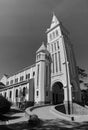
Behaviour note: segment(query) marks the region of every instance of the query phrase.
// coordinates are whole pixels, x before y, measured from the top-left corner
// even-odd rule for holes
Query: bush
[[[9,112],[11,105],[11,103],[4,97],[0,95],[0,112],[1,114],[5,114],[5,113]]]
[[[26,108],[30,107],[34,105],[34,102],[28,101],[26,101],[25,104],[25,108]]]
[[[31,114],[30,120],[33,121],[38,121],[39,120],[37,115],[33,114],[32,116]]]
[[[26,102],[21,102],[19,106],[19,107],[21,110],[25,110],[25,109],[34,105],[34,103],[29,101],[24,101]]]
[[[29,125],[34,126],[39,125],[40,120],[39,120],[38,116],[34,114],[35,115],[31,115],[29,120],[28,121]]]

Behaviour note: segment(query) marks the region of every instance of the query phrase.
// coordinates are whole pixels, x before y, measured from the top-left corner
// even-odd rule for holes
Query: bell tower
[[[60,27],[60,23],[56,17],[54,13],[53,14],[53,15],[50,28],[48,29],[47,30],[47,49],[50,53],[52,58],[52,62],[51,69],[52,70],[51,75],[54,76],[58,74],[59,72],[59,75],[62,71],[62,68],[61,63],[62,61],[61,60],[62,56],[61,58],[61,51],[60,53],[61,47],[60,46],[61,42],[60,44],[61,40],[61,36],[62,36]]]
[[[64,97],[62,103],[64,103],[66,107],[67,113],[72,113],[72,109],[73,93],[73,85],[74,87],[74,97],[75,101],[81,102],[80,101],[80,91],[78,79],[77,77],[76,64],[73,52],[72,46],[70,40],[70,35],[68,31],[67,30],[57,18],[53,12],[53,16],[52,18],[50,27],[48,28],[46,32],[47,34],[47,49],[50,53],[52,59],[51,68],[51,82],[52,96],[52,100],[57,102],[60,97]],[[57,92],[53,92],[53,86],[54,88],[56,83],[58,87],[59,88],[59,90],[62,85],[62,88],[64,91],[64,95],[59,91]],[[61,85],[60,87],[60,84],[63,84]],[[62,94],[62,96],[60,95]]]
[[[46,48],[44,44],[44,42],[38,50],[37,49],[36,56],[36,67],[35,82],[35,103],[40,104],[49,103],[50,101],[50,58],[49,60],[50,56],[49,53]]]

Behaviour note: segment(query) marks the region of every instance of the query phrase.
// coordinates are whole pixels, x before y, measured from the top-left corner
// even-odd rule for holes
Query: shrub
[[[11,103],[4,97],[0,95],[0,112],[1,114],[5,114],[5,113],[9,112],[11,105]]]
[[[34,105],[34,102],[28,101],[26,101],[25,104],[25,108],[30,107]]]
[[[31,115],[29,120],[28,121],[29,125],[34,126],[39,125],[40,120],[39,119],[37,115],[33,114],[34,115]]]
[[[25,102],[20,103],[20,107],[18,107],[22,110],[26,110],[25,109],[34,105],[34,103],[29,101],[25,101]]]
[[[34,121],[38,121],[38,116],[34,114],[32,115],[31,116],[30,120]]]

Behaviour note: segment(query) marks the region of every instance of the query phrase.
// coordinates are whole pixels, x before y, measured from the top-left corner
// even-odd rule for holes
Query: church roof
[[[42,44],[39,49],[38,49],[36,53],[40,52],[41,51],[46,51],[46,48],[43,42]]]
[[[5,86],[1,81],[0,84],[0,89],[4,88]]]

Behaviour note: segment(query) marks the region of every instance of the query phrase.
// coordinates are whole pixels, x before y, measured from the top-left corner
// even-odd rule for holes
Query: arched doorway
[[[57,82],[53,84],[55,85],[52,86],[52,103],[55,104],[59,104],[63,103],[64,99],[64,95],[63,84],[61,82]]]

